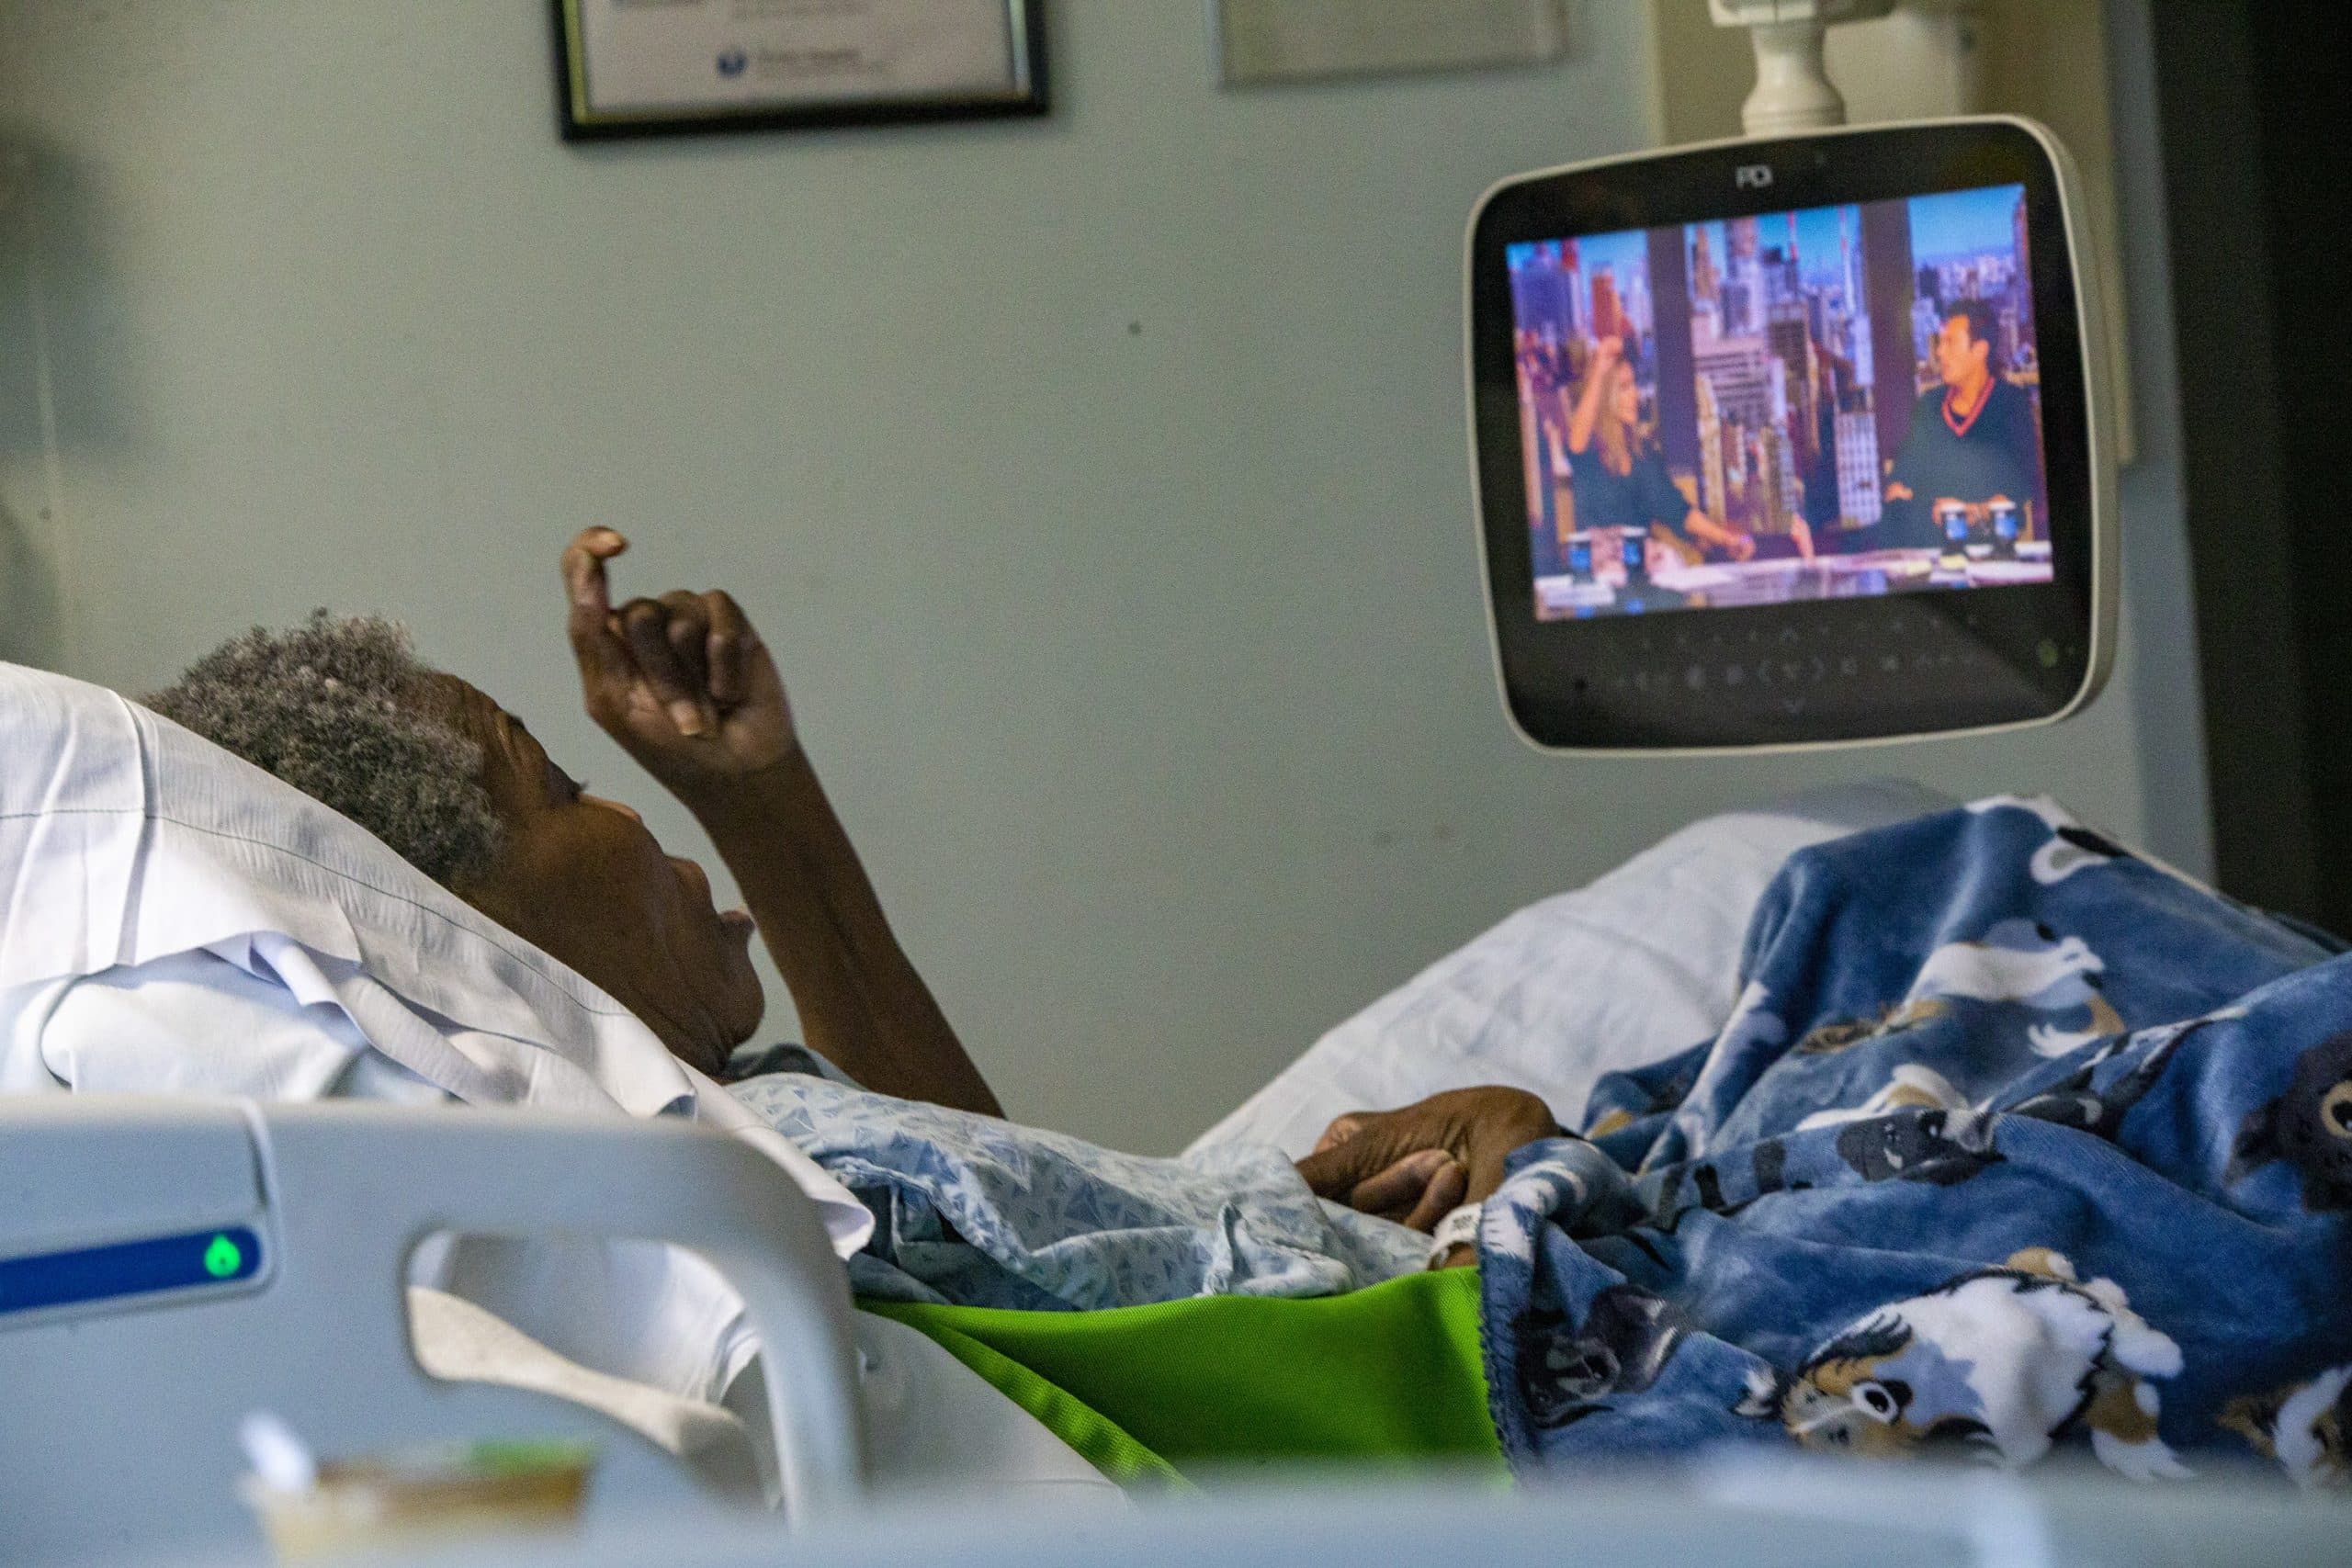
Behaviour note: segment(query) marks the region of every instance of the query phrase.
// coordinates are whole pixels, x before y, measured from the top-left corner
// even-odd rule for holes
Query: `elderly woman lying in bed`
[[[2340,1286],[2352,1213],[2352,956],[2135,858],[2043,802],[2000,797],[1799,851],[1777,872],[1747,930],[1737,999],[1708,1041],[1600,1081],[1572,1139],[1532,1095],[1461,1089],[1400,1111],[1340,1116],[1297,1168],[1272,1146],[1222,1144],[1182,1161],[1134,1159],[1009,1123],[896,942],[796,735],[774,662],[727,595],[677,593],[611,605],[605,568],[625,541],[592,529],[565,552],[571,637],[590,713],[704,823],[747,895],[749,915],[718,914],[700,870],[665,856],[632,812],[583,792],[515,719],[470,685],[414,665],[390,626],[321,619],[288,636],[252,634],[201,662],[154,705],[366,825],[461,897],[604,987],[686,1062],[734,1077],[731,1092],[852,1188],[876,1221],[852,1280],[901,1314],[1156,1303],[1133,1312],[998,1312],[931,1325],[1106,1402],[1152,1382],[1116,1418],[1163,1423],[1146,1442],[1234,1458],[1269,1431],[1305,1434],[1276,1452],[1333,1454],[1329,1434],[1390,1430],[1417,1451],[1501,1452],[1522,1469],[1754,1439],[1876,1454],[1959,1452],[2014,1467],[2070,1446],[2138,1479],[2179,1477],[2194,1452],[2266,1456],[2306,1485],[2352,1484],[2352,1311]],[[756,923],[789,983],[813,1051],[737,1057],[762,1011],[745,946]],[[1432,1224],[1493,1193],[1476,1217],[1476,1271],[1425,1272]],[[1174,1314],[1198,1332],[1151,1337]]]
[[[800,742],[773,658],[729,594],[678,592],[612,604],[605,564],[628,547],[616,532],[591,528],[563,552],[570,634],[589,714],[697,818],[736,876],[750,909],[718,911],[702,868],[664,852],[633,809],[586,790],[551,758],[524,722],[465,680],[418,664],[392,624],[321,615],[289,632],[251,631],[200,660],[148,705],[348,816],[474,907],[576,970],[629,1009],[682,1060],[724,1080],[876,1204],[885,1230],[859,1283],[884,1293],[932,1294],[882,1258],[932,1259],[924,1274],[959,1298],[1017,1305],[1100,1305],[1196,1290],[1312,1293],[1368,1282],[1420,1263],[1429,1244],[1406,1237],[1495,1190],[1511,1150],[1559,1130],[1542,1101],[1516,1089],[1464,1089],[1401,1111],[1343,1116],[1296,1172],[1268,1168],[1272,1151],[1251,1150],[1182,1173],[1062,1139],[995,1128],[1001,1107],[902,949]],[[808,1048],[737,1055],[760,1024],[764,998],[746,949],[756,930],[787,981]],[[1097,1231],[1078,1275],[1036,1255],[1070,1245],[1068,1213],[1082,1188]],[[1016,1277],[973,1282],[973,1258],[938,1269],[941,1248],[963,1252],[964,1232]],[[1244,1220],[1238,1258],[1217,1257],[1216,1213],[1238,1201]],[[1033,1190],[1041,1159],[1066,1183],[1049,1199]],[[1384,1222],[1365,1224],[1311,1201],[1309,1190]]]

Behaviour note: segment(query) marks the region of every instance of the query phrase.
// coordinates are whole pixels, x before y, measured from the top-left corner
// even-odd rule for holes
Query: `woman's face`
[[[717,1075],[733,1048],[750,1038],[763,1015],[765,998],[747,950],[754,929],[748,914],[715,909],[707,875],[694,862],[667,855],[633,809],[587,793],[555,764],[524,724],[471,684],[444,674],[434,684],[445,713],[483,750],[483,780],[505,829],[498,858],[488,873],[457,890],[468,902],[583,976],[644,1021],[679,1059]]]
[[[1611,412],[1618,423],[1629,426],[1637,424],[1639,417],[1639,392],[1634,371],[1630,366],[1621,364],[1613,369],[1609,396]]]

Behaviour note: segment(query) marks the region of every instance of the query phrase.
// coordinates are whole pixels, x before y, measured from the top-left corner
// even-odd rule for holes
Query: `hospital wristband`
[[[1439,1266],[1456,1247],[1475,1244],[1477,1237],[1482,1204],[1471,1203],[1460,1206],[1450,1212],[1439,1222],[1433,1232],[1429,1260],[1431,1267]]]

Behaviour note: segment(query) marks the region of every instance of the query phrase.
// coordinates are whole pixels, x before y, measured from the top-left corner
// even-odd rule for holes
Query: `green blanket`
[[[1462,1268],[1411,1275],[1341,1296],[1308,1299],[1209,1297],[1096,1312],[1029,1312],[865,1301],[861,1308],[911,1325],[934,1339],[1118,1483],[1169,1483],[1258,1465],[1347,1462],[1429,1463],[1505,1473],[1480,1360],[1478,1271]]]

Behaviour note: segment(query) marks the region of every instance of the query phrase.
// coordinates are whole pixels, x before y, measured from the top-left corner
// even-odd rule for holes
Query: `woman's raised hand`
[[[696,793],[780,765],[797,751],[797,741],[784,688],[771,656],[740,607],[726,592],[676,591],[612,605],[605,564],[627,550],[628,541],[613,528],[591,527],[576,536],[562,552],[561,570],[569,600],[568,627],[588,714],[648,771],[691,806]]]

